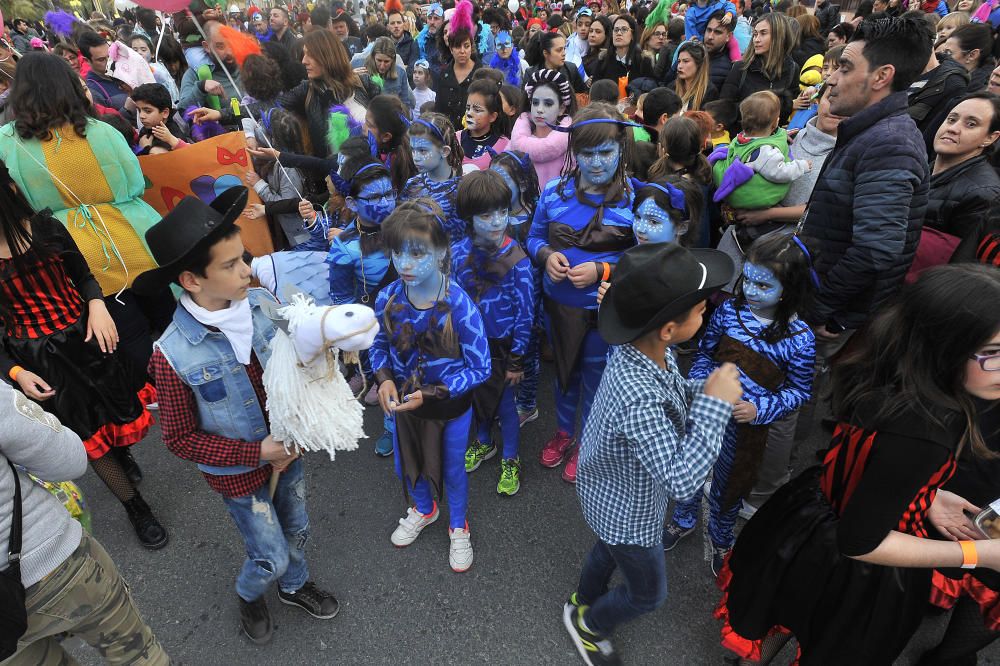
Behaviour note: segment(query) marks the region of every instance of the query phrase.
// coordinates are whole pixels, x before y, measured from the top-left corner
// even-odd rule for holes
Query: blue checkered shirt
[[[702,391],[704,381],[686,380],[679,372],[672,352],[666,355],[666,370],[660,367],[631,344],[626,344],[613,349],[589,414],[581,442],[576,484],[586,521],[603,542],[613,545],[656,546],[662,542],[662,531],[669,499],[689,499],[698,492],[719,453],[725,428],[731,416],[732,406],[723,400],[705,395]]]

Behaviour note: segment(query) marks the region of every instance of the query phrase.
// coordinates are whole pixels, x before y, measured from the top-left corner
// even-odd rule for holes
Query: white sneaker
[[[750,520],[754,515],[757,512],[758,508],[753,505],[748,503],[746,500],[742,500],[741,507],[739,511],[739,516],[746,520]]]
[[[439,518],[439,512],[437,504],[435,503],[432,513],[427,515],[423,515],[414,507],[409,508],[405,517],[399,520],[399,525],[394,531],[391,536],[391,541],[394,546],[402,548],[412,544],[420,534],[423,529],[434,522]]]
[[[449,563],[453,571],[458,572],[465,572],[472,566],[473,560],[473,551],[469,529],[467,527],[463,529],[449,529],[449,536],[451,541],[449,555]]]

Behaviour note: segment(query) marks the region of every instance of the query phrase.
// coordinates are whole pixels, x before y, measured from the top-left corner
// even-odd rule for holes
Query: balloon
[[[164,12],[171,13],[185,10],[190,3],[190,0],[143,0],[137,3],[143,7]]]
[[[517,12],[520,6],[518,0],[508,0],[507,7],[509,11],[513,14]]]

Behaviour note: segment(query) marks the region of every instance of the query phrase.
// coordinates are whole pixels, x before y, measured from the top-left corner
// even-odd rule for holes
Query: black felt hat
[[[248,189],[242,186],[234,186],[225,191],[208,204],[193,196],[185,197],[157,223],[147,230],[145,237],[147,244],[158,267],[140,274],[133,283],[133,291],[140,295],[153,294],[165,288],[182,270],[189,257],[207,243],[212,243],[233,226],[246,207],[248,198]]]
[[[664,324],[689,310],[712,293],[728,283],[734,271],[733,259],[721,251],[710,249],[687,249],[675,243],[648,243],[633,247],[624,252],[618,263],[610,286],[604,296],[599,310],[598,328],[601,335],[610,345],[630,342]]]

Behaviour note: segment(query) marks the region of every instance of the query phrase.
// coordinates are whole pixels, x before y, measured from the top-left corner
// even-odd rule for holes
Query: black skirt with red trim
[[[722,636],[724,645],[746,659],[760,658],[760,640],[777,631],[791,632],[799,642],[801,665],[858,664],[892,664],[921,622],[930,589],[931,570],[905,569],[867,564],[841,555],[836,538],[839,518],[820,488],[821,467],[814,467],[781,488],[744,527],[718,581],[724,593],[715,615],[724,622]]]

